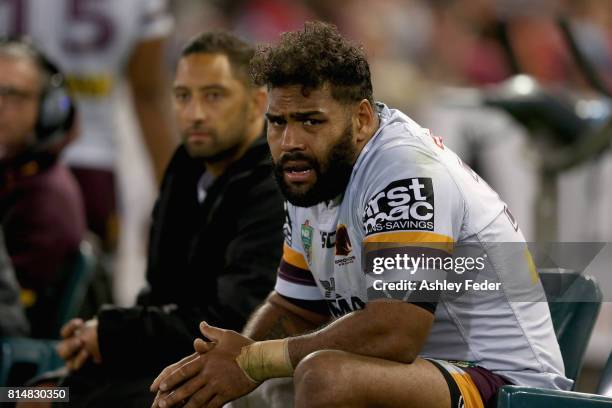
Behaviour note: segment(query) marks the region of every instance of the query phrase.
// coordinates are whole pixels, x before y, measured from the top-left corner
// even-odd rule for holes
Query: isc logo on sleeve
[[[401,230],[434,230],[434,201],[433,184],[431,178],[410,178],[395,181],[389,184],[382,190],[373,195],[365,205],[363,220],[366,235],[381,232]]]

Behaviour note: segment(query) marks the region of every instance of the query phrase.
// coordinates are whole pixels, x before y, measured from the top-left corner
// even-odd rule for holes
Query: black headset
[[[31,147],[36,151],[43,150],[59,141],[66,136],[74,123],[76,110],[75,105],[69,94],[64,77],[59,68],[26,38],[2,37],[0,41],[0,47],[13,44],[24,47],[31,55],[48,76],[42,89],[39,101],[39,109],[34,129],[35,145]]]

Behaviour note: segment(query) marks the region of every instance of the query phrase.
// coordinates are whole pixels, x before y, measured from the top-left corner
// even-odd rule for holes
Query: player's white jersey
[[[344,195],[333,201],[306,208],[287,205],[286,241],[276,286],[276,292],[288,297],[307,300],[325,300],[332,314],[338,316],[364,307],[370,299],[393,296],[435,312],[435,321],[420,356],[446,360],[468,361],[484,367],[518,384],[564,389],[570,388],[572,381],[565,377],[563,363],[544,294],[522,235],[509,211],[497,194],[436,137],[400,112],[379,104],[380,127],[361,152]],[[375,271],[375,255],[397,255],[403,252],[415,255],[446,254],[455,265],[451,272],[425,268],[403,269],[398,264]],[[384,286],[391,283],[432,281],[471,284],[458,291],[452,288],[443,288]],[[458,273],[460,252],[470,255],[484,266],[467,273]]]
[[[133,49],[141,41],[167,35],[172,28],[172,19],[166,10],[167,0],[0,0],[0,35],[26,35],[61,68],[66,76],[69,87],[77,100],[80,117],[80,136],[66,150],[66,159],[70,164],[112,170],[116,157],[117,118],[115,110],[119,96],[118,87]]]

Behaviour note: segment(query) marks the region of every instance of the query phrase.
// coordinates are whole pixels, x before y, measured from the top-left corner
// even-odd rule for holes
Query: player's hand
[[[214,346],[206,345],[204,341],[196,341],[194,345],[197,350],[205,351],[204,355],[196,352],[197,357],[190,356],[183,360],[183,364],[174,365],[173,369],[166,368],[152,385],[151,390],[158,393],[153,404],[153,408],[167,408],[186,402],[184,408],[194,408],[198,407],[217,408],[228,402],[248,393],[257,387],[256,383],[249,379],[236,362],[236,358],[240,353],[242,347],[252,343],[252,340],[233,331],[216,328],[201,322],[200,329],[202,334],[213,342]]]
[[[150,387],[150,392],[158,392],[159,390],[160,383],[165,379],[171,374],[187,364],[200,364],[199,353],[196,352],[163,369],[162,371],[156,378]],[[194,360],[198,360],[195,363]]]

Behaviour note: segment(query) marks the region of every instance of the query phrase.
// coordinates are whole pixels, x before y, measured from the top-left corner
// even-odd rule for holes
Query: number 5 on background
[[[1,34],[11,36],[18,36],[26,34],[27,30],[26,31],[27,0],[0,0],[0,27],[4,25],[9,28],[5,33],[3,29]]]
[[[64,19],[60,24],[68,29],[61,42],[62,47],[67,53],[78,54],[90,52],[99,52],[106,48],[112,41],[115,35],[115,27],[111,18],[105,11],[105,4],[109,0],[65,0],[60,3],[55,0],[38,0],[40,3],[53,1],[56,8],[62,6]],[[45,12],[31,8],[36,7],[37,0],[5,0],[0,0],[0,16],[4,16],[0,22],[8,27],[8,32],[1,33],[16,36],[31,34],[29,17],[31,12]],[[79,30],[82,26],[87,26],[86,35],[70,35],[73,29]],[[53,24],[52,20],[48,23]]]

